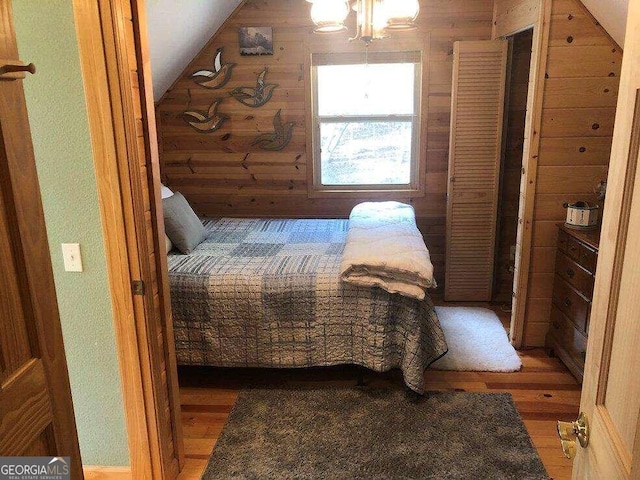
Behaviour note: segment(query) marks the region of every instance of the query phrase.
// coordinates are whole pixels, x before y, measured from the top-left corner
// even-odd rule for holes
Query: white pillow
[[[162,199],[168,198],[174,195],[173,191],[163,184],[161,182],[161,193]],[[173,248],[173,244],[167,235],[165,233],[165,240],[166,254],[168,254]]]
[[[161,182],[161,195],[162,199],[168,198],[174,195],[173,191],[163,184]],[[173,248],[173,244],[167,235],[165,233],[165,241],[166,253],[168,254]]]
[[[162,199],[168,198],[174,195],[173,191],[167,187],[163,184],[161,184],[161,195]]]

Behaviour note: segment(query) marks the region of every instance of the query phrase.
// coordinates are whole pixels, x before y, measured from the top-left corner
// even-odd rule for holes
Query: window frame
[[[347,49],[339,53],[329,54],[324,51],[309,51],[310,95],[308,99],[308,120],[312,133],[308,136],[307,149],[311,154],[308,182],[309,197],[345,197],[374,198],[388,197],[399,198],[410,198],[424,196],[425,192],[426,134],[425,116],[427,95],[424,91],[424,86],[429,84],[424,80],[428,68],[424,53],[427,49],[428,45],[421,44],[407,45],[401,50],[370,46],[369,53],[381,53],[392,58],[397,57],[397,61],[379,61],[374,63],[415,63],[414,94],[414,114],[378,115],[318,116],[318,67],[324,65],[352,64],[364,64],[365,55],[362,49]],[[352,123],[360,121],[371,122],[375,121],[392,122],[401,120],[412,124],[412,139],[410,181],[406,184],[323,185],[321,181],[322,172],[321,157],[321,123]],[[359,59],[328,62],[317,64],[314,59],[315,55],[347,59],[354,57],[354,53],[361,55]],[[408,54],[413,54],[417,61],[411,62],[401,60]]]

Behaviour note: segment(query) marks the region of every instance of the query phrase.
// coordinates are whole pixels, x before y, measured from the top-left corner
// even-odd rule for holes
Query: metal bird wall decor
[[[285,148],[291,141],[293,133],[294,122],[283,123],[281,116],[281,108],[273,118],[274,132],[262,134],[256,137],[252,144],[252,146],[256,145],[263,150],[274,151],[279,151]]]
[[[230,63],[222,64],[222,56],[223,48],[217,48],[216,55],[214,61],[214,70],[209,70],[205,69],[194,72],[191,76],[197,84],[203,87],[211,89],[219,89],[226,85],[230,79],[233,68],[236,64]]]
[[[229,118],[225,115],[217,113],[217,111],[222,99],[216,99],[208,108],[207,112],[195,111],[184,111],[183,116],[184,120],[193,128],[200,133],[211,133],[221,128],[224,122]]]
[[[264,81],[268,72],[268,67],[265,67],[263,71],[258,75],[256,85],[255,87],[237,87],[230,92],[231,96],[244,105],[254,108],[260,107],[266,104],[272,97],[274,91],[278,84],[269,84]]]

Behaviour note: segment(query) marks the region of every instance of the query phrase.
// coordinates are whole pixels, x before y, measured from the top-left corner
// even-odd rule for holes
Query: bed
[[[380,372],[401,368],[406,386],[418,393],[424,393],[423,371],[448,350],[431,298],[416,300],[375,287],[365,287],[344,283],[339,277],[349,220],[289,219],[238,219],[224,218],[204,220],[206,240],[188,255],[170,253],[168,260],[177,360],[180,365],[232,367],[294,368],[354,364]]]

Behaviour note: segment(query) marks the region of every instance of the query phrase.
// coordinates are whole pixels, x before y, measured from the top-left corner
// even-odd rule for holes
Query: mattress
[[[360,365],[379,372],[400,368],[407,387],[419,393],[424,391],[423,370],[448,350],[431,298],[416,300],[375,288],[346,284],[340,280],[340,266],[349,220],[291,219],[221,219],[205,220],[206,240],[189,255],[169,254],[168,261],[176,350],[178,364],[229,367],[295,368],[349,364]]]

